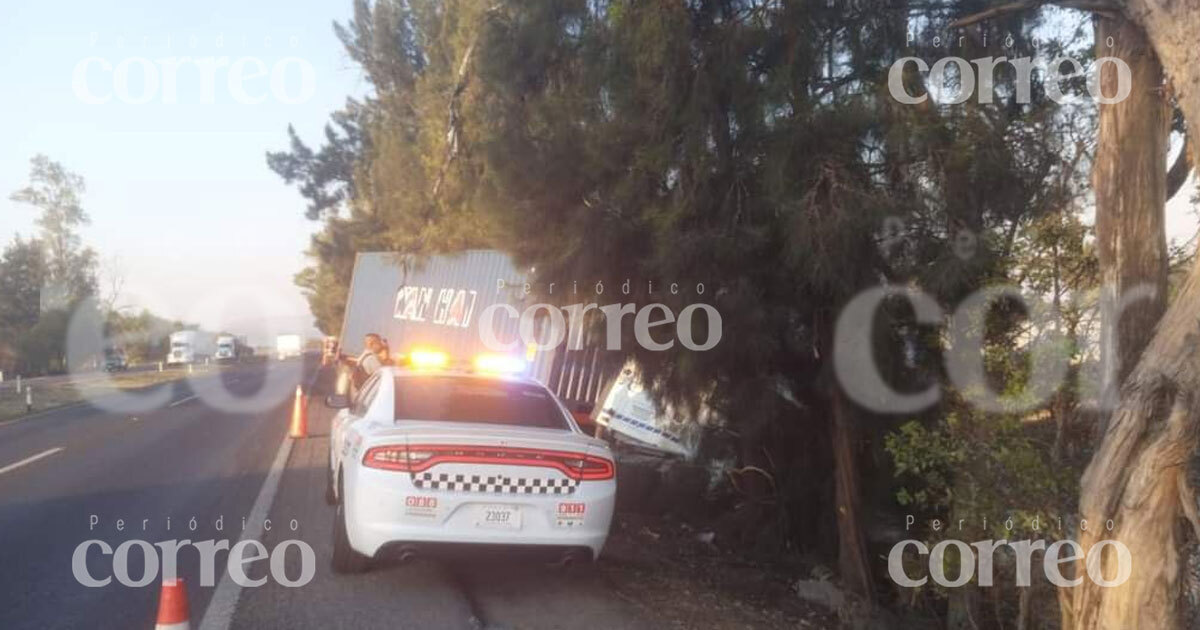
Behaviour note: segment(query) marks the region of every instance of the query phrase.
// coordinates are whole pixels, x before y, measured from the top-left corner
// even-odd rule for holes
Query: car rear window
[[[425,376],[405,376],[396,378],[395,392],[395,419],[400,420],[416,420],[511,425],[546,428],[565,429],[569,426],[560,409],[549,393],[537,386],[486,378]]]

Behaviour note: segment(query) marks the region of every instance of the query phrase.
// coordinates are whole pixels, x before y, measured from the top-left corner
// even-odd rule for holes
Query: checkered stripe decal
[[[419,488],[429,490],[443,490],[488,493],[560,495],[574,493],[579,481],[566,478],[555,479],[535,478],[516,478],[501,476],[493,476],[435,473],[424,472],[414,476],[414,485]]]

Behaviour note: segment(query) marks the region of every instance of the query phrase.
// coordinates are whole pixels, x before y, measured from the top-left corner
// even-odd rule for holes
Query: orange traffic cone
[[[185,585],[182,577],[163,581],[161,591],[155,630],[190,630],[190,613]]]
[[[289,436],[298,439],[307,437],[307,404],[301,386],[297,385]]]

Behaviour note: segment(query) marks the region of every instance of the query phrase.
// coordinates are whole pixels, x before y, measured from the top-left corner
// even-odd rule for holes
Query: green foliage
[[[886,449],[893,456],[895,472],[898,476],[911,475],[923,482],[915,488],[901,487],[897,492],[897,502],[903,506],[915,505],[925,508],[944,509],[952,503],[953,493],[950,487],[954,471],[967,457],[962,441],[954,437],[947,428],[956,422],[948,418],[946,430],[929,430],[916,421],[909,421],[885,438]]]
[[[5,296],[0,302],[0,328],[18,330],[30,328],[36,323],[40,309],[40,296],[45,274],[45,267],[41,244],[35,240],[23,240],[18,236],[4,251],[0,259],[0,295]]]
[[[11,200],[31,205],[41,211],[35,222],[41,230],[40,242],[45,249],[44,270],[45,293],[42,297],[43,304],[55,308],[62,308],[95,292],[96,284],[95,274],[96,256],[92,249],[83,247],[77,230],[90,221],[82,206],[82,195],[85,189],[83,177],[68,171],[58,163],[40,154],[31,159],[30,184],[10,195]]]
[[[66,345],[67,331],[70,320],[71,311],[67,309],[52,309],[42,313],[34,326],[20,335],[18,348],[24,364],[19,371],[27,375],[61,373],[67,371]]]
[[[0,370],[28,375],[55,373],[84,366],[69,366],[66,351],[67,333],[72,314],[100,319],[107,316],[95,310],[93,297],[96,292],[96,253],[82,243],[78,230],[90,221],[81,204],[85,188],[83,178],[43,155],[37,155],[31,161],[30,183],[10,196],[11,200],[31,205],[39,211],[36,221],[40,233],[37,239],[24,240],[18,236],[5,249],[0,261]],[[111,314],[115,321],[124,322],[123,316]],[[91,357],[77,357],[81,361],[89,361]],[[143,312],[142,318],[153,317]]]
[[[155,315],[144,309],[135,314],[126,314],[118,312],[110,312],[107,317],[105,331],[113,346],[118,346],[124,350],[128,359],[138,363],[159,361],[165,356],[169,348],[169,334],[186,327],[181,321],[168,320]]]
[[[1068,516],[1078,472],[1056,461],[1046,444],[1036,438],[1037,433],[1017,417],[962,412],[948,415],[929,426],[916,421],[909,421],[885,437],[885,449],[892,456],[897,477],[902,483],[896,491],[897,502],[908,510],[940,518],[943,523],[964,519],[975,527],[971,533],[1002,539],[1014,536],[1005,529],[1004,519],[1012,517],[1016,528],[1028,532],[1034,517],[1040,515],[1042,524],[1050,517]],[[926,531],[931,537],[940,537],[936,532]],[[981,529],[986,517],[989,529]]]
[[[457,93],[458,69],[470,40],[455,31],[459,24],[476,20],[480,10],[475,3],[387,0],[373,3],[356,0],[353,20],[334,28],[351,58],[362,66],[376,93],[363,104],[351,100],[326,129],[324,144],[318,151],[307,147],[289,126],[290,151],[267,153],[268,165],[289,184],[296,184],[309,202],[307,217],[324,222],[321,231],[314,237],[307,252],[315,264],[296,275],[295,282],[304,290],[319,329],[328,334],[338,334],[356,252],[388,250],[400,254],[423,255],[489,244],[489,220],[475,212],[474,170],[456,155],[455,114],[447,121],[448,97]]]
[[[65,343],[71,303],[54,309],[53,303],[61,304],[70,297],[57,292],[54,299],[48,301],[46,293],[57,285],[50,284],[50,267],[49,256],[53,251],[37,239],[23,240],[18,236],[5,249],[0,259],[0,359],[0,370],[10,374],[15,373],[30,375],[62,371],[66,369]]]
[[[4,251],[0,259],[0,312],[0,370],[10,373],[25,366],[22,335],[37,324],[41,310],[41,292],[45,273],[42,245],[35,240],[23,240],[17,237]]]

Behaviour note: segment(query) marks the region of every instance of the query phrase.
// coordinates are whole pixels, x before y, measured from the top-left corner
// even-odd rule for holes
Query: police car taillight
[[[612,461],[604,457],[585,454],[545,449],[513,447],[498,447],[463,445],[426,445],[396,445],[379,446],[368,449],[363,458],[363,465],[371,468],[418,473],[438,464],[457,463],[544,467],[557,469],[569,476],[580,481],[605,480],[615,478],[615,467]]]
[[[615,474],[615,468],[613,462],[603,458],[591,456],[587,456],[577,459],[569,459],[564,462],[569,467],[578,475],[581,480],[604,480],[613,478]]]
[[[413,467],[432,457],[432,452],[411,450],[401,445],[390,445],[370,448],[365,454],[363,460],[363,465],[367,467],[406,472],[411,471]]]

